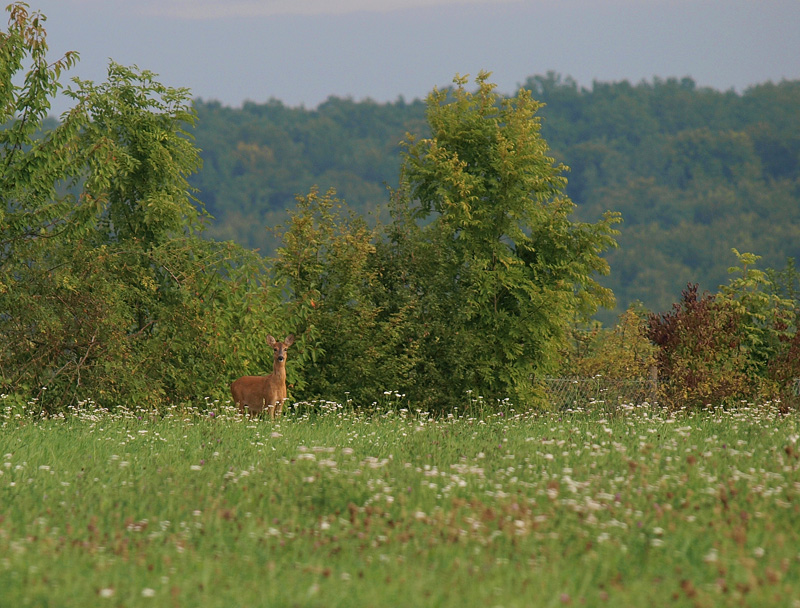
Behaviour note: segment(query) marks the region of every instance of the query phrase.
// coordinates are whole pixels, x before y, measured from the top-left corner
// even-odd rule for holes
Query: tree
[[[391,241],[407,272],[403,279],[416,304],[422,355],[416,370],[417,390],[453,404],[471,389],[488,398],[508,398],[527,404],[536,394],[536,377],[556,368],[558,352],[574,319],[591,316],[600,306],[613,307],[613,293],[597,284],[596,276],[610,270],[600,254],[615,245],[613,225],[621,219],[610,211],[596,224],[570,221],[574,205],[565,194],[565,167],[554,162],[540,133],[539,105],[528,91],[520,90],[516,97],[501,100],[486,72],[476,77],[477,92],[466,91],[467,78],[456,77],[454,89],[432,91],[427,100],[431,138],[419,139],[409,136],[402,170],[403,185],[395,197]]]
[[[698,284],[689,284],[683,292],[680,302],[674,304],[671,311],[661,314],[651,314],[648,319],[648,337],[657,346],[656,357],[659,373],[659,398],[661,403],[672,409],[686,408],[696,409],[736,399],[749,398],[757,394],[758,390],[749,374],[747,357],[741,348],[740,315],[728,305],[713,294],[698,294]]]
[[[573,346],[564,355],[561,366],[560,374],[565,376],[586,378],[602,376],[617,380],[642,380],[650,378],[655,361],[655,348],[648,338],[646,313],[640,309],[640,304],[633,304],[618,319],[613,328],[605,328],[596,322],[590,329],[574,328],[572,338]]]
[[[392,263],[380,241],[378,229],[370,229],[363,218],[351,212],[332,190],[323,195],[313,188],[308,195],[298,197],[296,209],[290,213],[289,227],[280,234],[281,246],[277,249],[273,269],[279,280],[288,287],[288,313],[293,329],[302,336],[300,352],[293,358],[302,372],[293,379],[297,384],[297,394],[306,399],[316,398],[350,400],[360,405],[369,404],[384,390],[401,388],[409,368],[409,355],[404,346],[411,330],[402,306],[386,291],[389,278],[386,267]]]
[[[199,167],[199,155],[184,127],[194,123],[188,90],[161,86],[152,74],[110,64],[108,82],[100,84],[76,80],[76,88],[65,91],[76,103],[54,130],[43,129],[50,99],[61,87],[58,76],[77,59],[74,53],[48,64],[44,17],[21,3],[11,5],[8,33],[0,33],[0,104],[4,126],[0,133],[0,392],[52,412],[90,399],[108,406],[133,403],[155,405],[224,394],[228,379],[243,367],[265,369],[272,366],[265,338],[281,317],[280,290],[266,286],[262,260],[232,244],[200,240],[202,205],[192,196],[186,176]]]
[[[732,249],[739,265],[728,269],[733,276],[717,293],[698,296],[697,284],[687,287],[680,302],[675,304],[670,312],[650,315],[648,322],[648,335],[656,346],[662,401],[672,407],[694,408],[748,400],[780,399],[789,405],[798,403],[792,384],[800,369],[798,362],[798,304],[796,299],[798,276],[790,259],[784,272],[762,271],[754,267],[761,257],[750,253],[741,253]]]

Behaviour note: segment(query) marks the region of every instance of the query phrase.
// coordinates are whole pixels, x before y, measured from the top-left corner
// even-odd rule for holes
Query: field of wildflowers
[[[156,415],[146,411],[103,412],[86,403],[64,416],[45,419],[0,405],[0,606],[568,606],[800,606],[800,419],[769,404],[702,413],[668,412],[647,406],[623,406],[614,411],[515,412],[507,403],[500,411],[433,417],[404,404],[398,395],[395,405],[366,414],[332,403],[295,408],[277,424],[243,419],[228,405],[213,404]]]

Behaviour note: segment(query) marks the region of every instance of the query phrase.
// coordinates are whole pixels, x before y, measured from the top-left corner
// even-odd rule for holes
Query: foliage
[[[782,398],[786,405],[796,404],[796,396],[792,392],[792,383],[800,372],[795,355],[798,341],[798,300],[781,296],[780,292],[788,287],[793,291],[798,278],[791,263],[783,273],[765,272],[753,267],[760,257],[749,253],[741,254],[733,249],[740,265],[729,269],[734,276],[716,295],[708,294],[698,297],[698,285],[690,285],[683,293],[682,301],[674,305],[672,312],[649,317],[649,335],[658,348],[657,354],[663,396],[666,403],[673,407],[698,407],[725,402],[771,398]],[[779,275],[785,280],[783,287],[774,280]]]
[[[765,83],[739,93],[702,88],[689,78],[615,83],[596,82],[584,89],[568,78],[551,73],[529,78],[523,85],[544,106],[536,113],[544,118],[541,134],[551,147],[549,155],[570,167],[565,192],[575,204],[575,220],[596,223],[607,209],[619,211],[626,222],[618,238],[620,246],[605,255],[614,272],[599,281],[614,292],[619,307],[595,316],[609,326],[633,301],[641,301],[649,310],[667,310],[688,281],[713,286],[727,282],[727,257],[731,247],[760,253],[766,267],[779,268],[787,256],[800,259],[800,239],[797,234],[798,181],[800,154],[800,81]],[[218,220],[209,233],[270,252],[275,245],[261,227],[283,222],[296,193],[307,193],[314,183],[323,191],[333,186],[356,212],[389,221],[386,206],[391,203],[383,184],[400,187],[396,169],[403,153],[398,144],[406,131],[429,137],[423,101],[386,103],[331,98],[316,108],[289,108],[274,99],[264,104],[248,103],[236,110],[207,100],[194,103],[200,118],[196,133],[205,163],[203,171],[189,178]]]
[[[733,400],[753,398],[759,390],[751,381],[746,355],[741,351],[740,317],[732,308],[709,293],[698,295],[698,284],[689,284],[682,294],[681,300],[667,313],[651,315],[649,319],[649,337],[658,348],[657,355],[661,403],[672,408],[700,408]]]
[[[754,266],[762,257],[748,253],[741,254],[733,249],[739,265],[728,269],[733,276],[728,284],[721,287],[719,297],[740,315],[741,322],[742,344],[741,348],[745,352],[752,375],[758,378],[762,395],[783,397],[787,401],[798,401],[789,389],[791,383],[800,376],[800,363],[792,352],[793,345],[798,343],[800,303],[796,296],[800,277],[794,269],[793,260],[789,259],[785,269],[780,272],[759,270]]]
[[[447,408],[465,402],[467,391],[475,391],[490,400],[507,398],[527,404],[535,395],[534,375],[553,366],[567,327],[565,319],[591,315],[599,305],[610,305],[613,296],[595,282],[593,274],[609,270],[598,254],[613,243],[615,214],[594,225],[570,222],[571,202],[563,195],[562,167],[554,165],[539,134],[538,106],[524,90],[516,99],[501,102],[486,74],[481,74],[478,94],[467,93],[461,77],[452,91],[434,91],[428,100],[431,139],[408,138],[403,187],[394,192],[391,224],[370,230],[363,219],[345,213],[332,191],[322,197],[315,190],[299,200],[288,229],[282,233],[275,263],[276,274],[290,288],[290,315],[304,347],[298,363],[303,368],[301,393],[308,397],[341,397],[345,392],[360,401],[383,390],[396,390],[427,407]]]
[[[737,249],[732,250],[741,266],[730,267],[729,273],[739,275],[733,277],[728,284],[721,287],[719,298],[727,303],[741,318],[744,337],[742,347],[746,352],[754,373],[759,376],[764,376],[769,362],[777,356],[782,342],[796,331],[797,300],[782,297],[771,288],[768,273],[757,269],[755,265],[762,257],[748,253],[740,254]]]
[[[425,129],[425,107],[422,101],[379,104],[368,100],[361,102],[333,97],[313,109],[291,108],[274,99],[262,104],[247,102],[239,109],[223,107],[218,102],[197,100],[194,105],[198,115],[198,125],[195,132],[204,162],[204,170],[191,177],[192,184],[200,190],[207,208],[218,220],[209,227],[207,236],[234,240],[249,247],[258,248],[268,257],[280,243],[272,231],[263,231],[263,226],[274,226],[288,222],[287,210],[294,207],[296,195],[307,193],[316,186],[321,193],[333,188],[361,215],[386,219],[386,184],[396,184],[401,139],[406,131],[417,132]]]
[[[777,387],[784,401],[800,406],[800,275],[793,259],[789,258],[784,269],[778,271],[771,269],[766,270],[767,282],[765,288],[772,301],[780,303],[781,310],[772,312],[775,322],[770,331],[770,337],[780,343],[771,359],[767,360],[767,375]],[[793,305],[793,312],[788,309],[787,304]]]
[[[616,214],[609,213],[597,225],[570,221],[573,204],[564,194],[563,167],[554,163],[540,134],[539,105],[524,89],[514,98],[501,100],[484,72],[476,78],[477,92],[466,91],[466,78],[456,77],[453,90],[433,92],[427,99],[431,138],[409,137],[403,167],[404,187],[399,191],[392,211],[397,226],[389,233],[407,272],[408,290],[416,300],[417,323],[426,330],[418,335],[424,368],[415,370],[430,394],[452,401],[472,389],[489,399],[509,398],[516,403],[528,403],[535,395],[534,376],[553,369],[571,318],[592,315],[599,306],[613,306],[613,295],[597,283],[594,275],[608,273],[608,265],[599,255],[614,244]]]
[[[288,285],[288,322],[299,337],[298,354],[291,359],[301,372],[288,379],[296,384],[297,394],[307,399],[315,397],[349,399],[363,405],[383,389],[401,387],[407,371],[403,346],[408,331],[401,313],[388,313],[382,304],[384,287],[380,263],[376,254],[376,230],[368,227],[363,218],[348,211],[332,190],[321,196],[315,188],[306,196],[298,197],[296,209],[290,213],[290,224],[280,235],[281,246],[277,250],[273,268],[277,277]]]
[[[263,340],[279,317],[279,291],[263,288],[264,266],[259,258],[230,243],[213,243],[200,239],[202,208],[191,195],[186,176],[199,167],[199,155],[184,128],[194,120],[187,90],[164,87],[150,74],[111,63],[107,83],[75,80],[75,88],[65,91],[76,103],[53,131],[41,129],[51,96],[60,88],[58,77],[76,58],[71,55],[48,65],[43,16],[29,13],[25,4],[10,5],[9,32],[1,35],[4,127],[0,132],[0,312],[0,387],[3,393],[35,395],[41,408],[49,412],[89,399],[108,405],[137,402],[156,406],[221,393],[229,371],[252,366],[267,367]],[[17,87],[17,74],[25,69],[26,60],[32,64]]]
[[[589,329],[578,327],[572,329],[571,348],[563,353],[559,375],[565,377],[578,377],[589,378],[600,376],[621,380],[638,380],[649,379],[655,366],[656,349],[648,337],[646,312],[639,306],[631,305],[618,319],[616,324],[611,328],[605,328],[596,323]]]

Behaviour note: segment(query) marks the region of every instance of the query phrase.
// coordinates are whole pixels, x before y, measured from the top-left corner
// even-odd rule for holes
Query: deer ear
[[[284,341],[285,346],[287,347],[291,346],[294,342],[295,338],[293,334],[289,334]]]
[[[274,346],[276,344],[276,340],[275,339],[272,335],[268,335],[267,337],[267,341],[270,346]]]

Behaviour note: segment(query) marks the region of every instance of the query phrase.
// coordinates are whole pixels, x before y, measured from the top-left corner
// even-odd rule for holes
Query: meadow
[[[88,403],[54,419],[0,406],[0,606],[381,606],[800,606],[800,426],[797,413],[783,414],[772,404],[696,413],[630,405],[608,410],[592,407],[556,412],[517,412],[508,404],[433,417],[390,393],[379,408],[366,414],[331,402],[293,409],[279,422],[243,419],[226,404],[207,403],[197,409],[175,408],[163,413],[123,410],[108,413]]]

